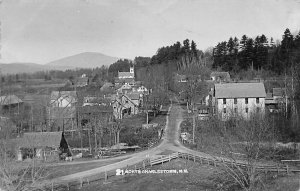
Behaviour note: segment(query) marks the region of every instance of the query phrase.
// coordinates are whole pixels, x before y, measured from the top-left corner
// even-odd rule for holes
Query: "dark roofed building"
[[[37,158],[41,158],[45,160],[50,155],[50,151],[55,150],[60,152],[57,152],[57,157],[62,156],[60,155],[70,156],[71,154],[68,144],[64,136],[64,132],[34,132],[30,133],[24,133],[23,137],[18,139],[17,146],[21,151],[23,150],[22,154],[22,158],[18,158],[21,159],[37,157]],[[29,153],[24,152],[24,151],[28,151],[28,149],[32,151]]]

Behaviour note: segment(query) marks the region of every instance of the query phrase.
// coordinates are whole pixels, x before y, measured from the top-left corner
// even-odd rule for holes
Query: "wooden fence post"
[[[104,176],[105,179],[105,183],[107,180],[107,172],[105,170],[105,178]]]
[[[51,185],[53,185],[51,187],[53,188],[50,190],[54,191],[54,184],[53,181]]]
[[[171,156],[169,154],[169,163],[171,160]]]
[[[84,187],[83,186],[83,180],[84,179],[80,178],[80,188]]]
[[[194,154],[194,162],[196,162],[196,156]]]
[[[289,173],[289,169],[288,165],[286,165],[287,175],[291,174]]]

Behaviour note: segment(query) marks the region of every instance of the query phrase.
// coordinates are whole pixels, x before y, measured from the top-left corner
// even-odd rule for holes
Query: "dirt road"
[[[85,171],[57,178],[52,181],[58,182],[70,180],[77,179],[81,177],[90,176],[98,174],[102,172],[114,170],[120,168],[124,168],[138,163],[148,158],[155,158],[163,152],[165,151],[182,152],[189,153],[200,156],[208,156],[207,154],[191,150],[185,147],[180,143],[179,138],[179,132],[180,124],[183,120],[182,114],[184,110],[178,105],[171,105],[168,113],[165,130],[165,133],[163,137],[163,140],[158,146],[151,149],[130,155],[127,155],[127,157],[131,157],[122,161],[90,170]],[[119,159],[117,157],[113,159]]]

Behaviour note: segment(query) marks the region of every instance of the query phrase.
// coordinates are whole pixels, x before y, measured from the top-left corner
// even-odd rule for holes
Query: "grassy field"
[[[103,184],[102,182],[84,187],[81,189],[88,191],[94,191],[98,190],[109,191],[118,191],[116,190],[128,191],[139,190],[152,191],[161,190],[159,191],[180,190],[189,190],[193,191],[200,190],[215,190],[215,186],[212,180],[212,175],[216,172],[214,168],[210,166],[200,166],[197,164],[178,159],[165,164],[156,166],[151,169],[159,170],[182,170],[186,169],[189,173],[169,174],[136,174],[116,176],[108,180],[111,183],[107,184]],[[73,190],[78,190],[80,189],[73,188]]]
[[[98,162],[93,162],[89,163],[88,160],[86,163],[70,165],[70,164],[67,165],[51,166],[46,167],[46,170],[49,174],[48,179],[56,178],[62,176],[68,175],[71,174],[88,170],[100,167],[114,163],[119,162],[126,159],[126,158],[124,159],[115,159],[104,161],[99,160]]]
[[[167,191],[171,190],[176,191],[186,190],[193,191],[203,190],[208,191],[222,190],[239,191],[243,190],[239,186],[226,187],[222,180],[225,177],[220,176],[220,170],[210,165],[201,165],[198,163],[181,159],[177,159],[170,162],[150,168],[148,170],[187,170],[188,173],[169,174],[133,174],[109,177],[107,183],[101,182],[95,182],[80,189],[74,187],[70,190],[78,190],[95,191],[99,190],[106,191],[116,191],[120,190],[125,191],[141,190],[146,191],[154,191],[158,190],[163,191]],[[287,177],[278,175],[275,173],[268,176],[268,181],[261,187],[256,190],[258,191],[297,191],[299,188],[299,175],[293,174]]]

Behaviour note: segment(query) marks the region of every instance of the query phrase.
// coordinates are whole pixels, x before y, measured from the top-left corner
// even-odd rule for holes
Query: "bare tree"
[[[49,176],[49,173],[44,166],[40,164],[38,166],[35,161],[36,160],[32,160],[32,162],[24,166],[24,164],[16,163],[14,159],[9,154],[9,150],[6,142],[2,141],[0,143],[0,190],[15,191],[39,190],[45,190],[44,186],[40,182],[46,179],[47,176]]]

